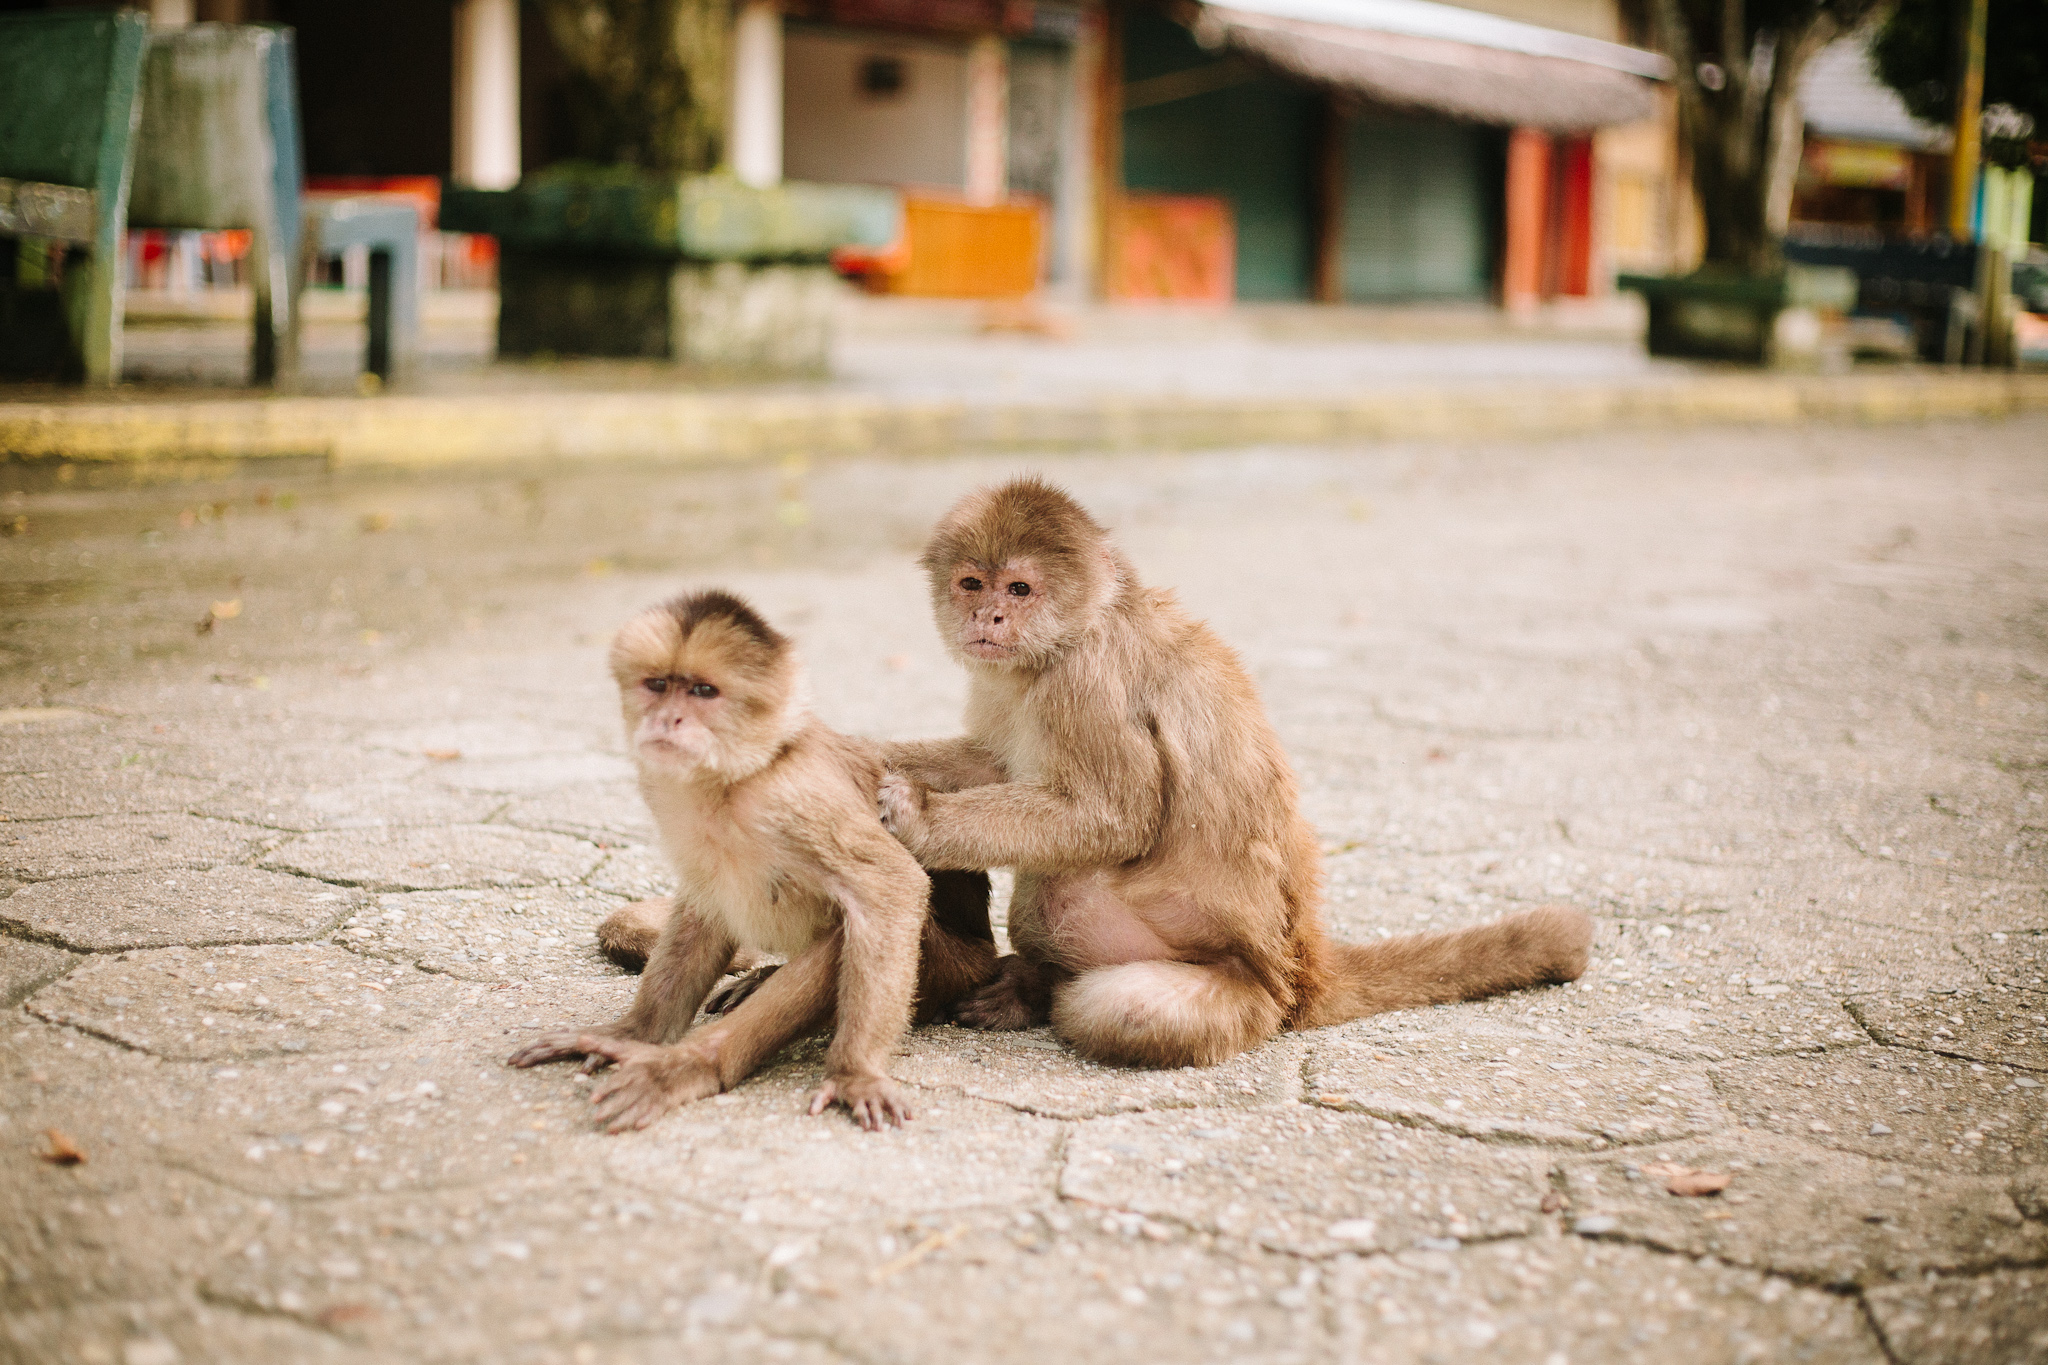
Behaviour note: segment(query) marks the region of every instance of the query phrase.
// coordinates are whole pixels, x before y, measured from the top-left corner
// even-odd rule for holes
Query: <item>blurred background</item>
[[[1659,356],[1823,369],[1863,360],[2014,364],[2048,353],[2048,205],[2032,193],[2048,150],[2034,130],[2048,96],[2048,9],[2030,0],[1235,0],[283,0],[156,0],[142,12],[61,0],[0,0],[0,365],[22,379],[371,388],[484,372],[494,359],[630,358],[711,374],[817,375],[861,366],[847,339],[1003,334],[1151,342],[1248,320],[1265,334],[1606,337]],[[609,372],[616,382],[670,382],[660,369]]]

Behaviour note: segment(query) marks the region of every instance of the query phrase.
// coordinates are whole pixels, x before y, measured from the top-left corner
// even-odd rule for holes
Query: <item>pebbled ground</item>
[[[679,470],[614,465],[403,477],[201,471],[138,485],[103,470],[0,473],[0,1360],[165,1365],[178,1361],[897,1362],[1040,1359],[1309,1362],[1876,1362],[2011,1365],[2048,1359],[2048,446],[2039,420],[1910,428],[1635,433],[1567,443],[1251,450],[1197,456],[843,463]],[[1048,1034],[918,1030],[896,1063],[923,1103],[908,1131],[873,1135],[799,1112],[823,1048],[802,1042],[741,1088],[626,1138],[591,1131],[585,1078],[501,1064],[527,1032],[614,1014],[633,986],[593,952],[596,920],[665,880],[622,753],[600,651],[613,623],[687,584],[737,587],[801,641],[822,714],[843,728],[902,737],[950,730],[964,690],[930,630],[913,552],[958,491],[1030,466],[1068,483],[1115,528],[1150,581],[1172,586],[1245,654],[1295,760],[1328,856],[1331,921],[1351,938],[1465,925],[1522,904],[1568,898],[1599,918],[1596,966],[1578,985],[1289,1035],[1212,1071],[1130,1072],[1079,1062]],[[1669,1165],[1728,1175],[1720,1195],[1668,1194]],[[84,1162],[49,1162],[53,1128]]]

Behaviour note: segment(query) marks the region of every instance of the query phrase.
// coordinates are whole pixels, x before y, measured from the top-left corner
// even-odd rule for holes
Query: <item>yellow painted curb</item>
[[[1401,390],[1346,399],[1200,400],[1167,397],[1044,403],[905,400],[825,393],[539,393],[515,395],[217,399],[188,401],[0,403],[0,460],[123,462],[309,457],[337,465],[437,466],[514,460],[649,459],[694,463],[802,453],[932,455],[970,450],[1192,448],[1255,444],[1562,435],[1610,427],[1813,421],[1894,422],[2048,411],[2048,374],[1903,372],[1830,377],[1714,374],[1616,384],[1464,386]]]

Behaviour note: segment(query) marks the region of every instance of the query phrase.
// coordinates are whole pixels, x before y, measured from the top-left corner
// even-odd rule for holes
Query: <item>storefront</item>
[[[1231,5],[1133,6],[1116,11],[1124,87],[1119,170],[1126,202],[1112,225],[1110,291],[1125,297],[1157,295],[1161,280],[1198,279],[1238,299],[1351,301],[1530,299],[1587,294],[1596,287],[1596,128],[1655,122],[1662,106],[1653,85],[1663,59],[1637,49],[1422,0],[1239,0]],[[1226,254],[1228,270],[1160,270],[1151,262]],[[1173,215],[1149,211],[1153,195],[1172,202]]]

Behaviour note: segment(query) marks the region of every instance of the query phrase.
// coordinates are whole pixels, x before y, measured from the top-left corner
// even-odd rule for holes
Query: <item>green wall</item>
[[[1341,275],[1343,297],[1356,301],[1485,298],[1491,291],[1497,247],[1500,189],[1503,178],[1504,143],[1499,129],[1360,113],[1346,129],[1346,169],[1341,236]]]
[[[1253,300],[1305,300],[1312,291],[1312,175],[1320,115],[1318,94],[1261,74],[1224,88],[1126,112],[1122,120],[1124,186],[1133,191],[1215,195],[1231,200],[1237,220],[1237,296]],[[1225,54],[1203,51],[1183,28],[1149,9],[1134,7],[1126,12],[1124,72],[1127,83],[1220,62]]]

